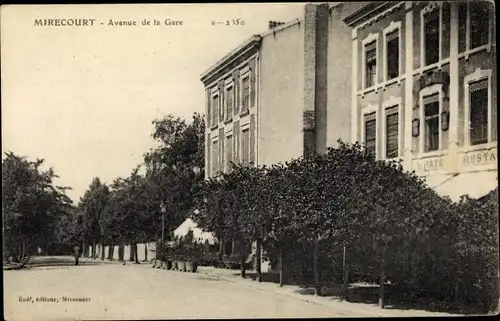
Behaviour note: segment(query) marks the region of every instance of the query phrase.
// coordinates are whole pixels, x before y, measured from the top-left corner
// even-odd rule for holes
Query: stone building
[[[486,1],[462,2],[375,2],[367,4],[343,19],[352,30],[351,127],[351,142],[360,141],[380,159],[402,159],[406,169],[416,171],[418,175],[426,178],[428,185],[442,195],[450,196],[454,200],[465,194],[475,197],[481,197],[497,186],[497,120],[496,43],[494,22],[494,3]]]

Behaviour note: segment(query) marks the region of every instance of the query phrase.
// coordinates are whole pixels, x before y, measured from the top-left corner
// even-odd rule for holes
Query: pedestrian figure
[[[79,263],[79,256],[80,252],[79,254],[80,249],[78,245],[75,245],[73,249],[73,253],[75,258],[75,265],[78,265]]]
[[[37,251],[38,252],[38,256],[41,256],[42,250],[40,246],[38,246]]]

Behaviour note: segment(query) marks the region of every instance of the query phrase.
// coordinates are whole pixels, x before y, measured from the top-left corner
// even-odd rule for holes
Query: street
[[[257,290],[243,285],[214,278],[198,273],[187,273],[154,269],[148,264],[135,265],[127,263],[127,265],[115,264],[43,267],[14,271],[5,271],[4,299],[6,320],[29,320],[122,319],[164,319],[187,318],[234,318],[279,317],[332,317],[345,315],[337,313],[331,308],[272,293]]]

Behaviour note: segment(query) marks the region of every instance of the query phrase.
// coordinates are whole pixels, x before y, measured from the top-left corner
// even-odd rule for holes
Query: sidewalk
[[[306,302],[327,306],[329,306],[337,312],[351,317],[404,317],[427,316],[458,316],[452,314],[436,312],[432,312],[421,310],[405,310],[388,308],[382,309],[375,305],[342,301],[338,298],[332,297],[320,297],[313,295],[306,295],[298,293],[301,287],[293,285],[285,285],[282,287],[275,283],[265,282],[258,282],[248,278],[242,279],[237,270],[232,270],[209,267],[198,267],[198,272],[217,278],[251,287],[260,290],[290,297]]]

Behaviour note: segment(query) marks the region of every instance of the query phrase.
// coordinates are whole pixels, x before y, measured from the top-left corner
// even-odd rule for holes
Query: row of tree
[[[281,270],[281,283],[286,278],[304,284],[313,284],[319,295],[324,284],[342,280],[345,292],[351,279],[349,272],[380,281],[379,303],[383,307],[387,279],[397,286],[410,301],[427,296],[436,300],[452,301],[461,306],[472,306],[487,311],[498,303],[498,246],[497,195],[495,191],[480,201],[465,198],[458,204],[441,197],[413,172],[404,171],[401,164],[375,160],[373,156],[358,144],[350,145],[339,142],[339,148],[330,149],[326,154],[297,159],[281,164],[268,167],[244,167],[234,164],[231,172],[219,174],[197,186],[198,211],[192,214],[197,223],[207,230],[214,232],[220,240],[233,240],[239,247],[242,263],[249,250],[249,243],[257,242],[257,270],[262,245]]]
[[[65,249],[78,232],[74,229],[78,223],[78,217],[71,200],[66,194],[67,187],[57,186],[54,181],[57,177],[53,169],[44,171],[41,167],[45,161],[41,159],[32,161],[8,151],[2,159],[2,206],[4,245],[4,260],[10,257],[18,260],[35,253],[39,247],[46,253],[53,253]]]
[[[83,229],[82,242],[85,255],[98,257],[96,249],[108,246],[112,249],[119,244],[119,259],[123,260],[125,244],[132,245],[129,259],[138,262],[137,243],[156,241],[164,234],[168,240],[173,229],[182,223],[193,203],[192,188],[203,176],[204,154],[204,117],[195,113],[191,121],[170,115],[153,121],[154,128],[152,137],[159,145],[145,154],[143,163],[137,166],[128,177],[118,178],[109,186],[101,182],[99,178],[95,178],[78,204],[78,211],[83,217]],[[108,259],[113,259],[113,249],[108,252]],[[105,258],[105,251],[100,250],[101,258]],[[93,253],[87,253],[90,244]]]

